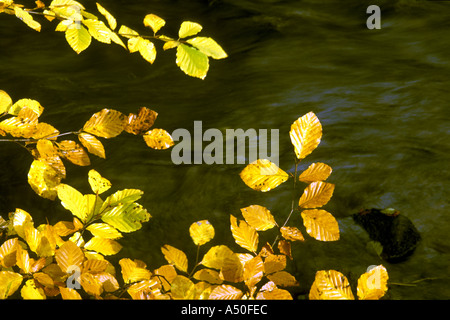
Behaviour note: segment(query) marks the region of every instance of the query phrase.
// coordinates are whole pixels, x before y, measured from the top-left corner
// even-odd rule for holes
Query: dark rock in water
[[[413,253],[421,237],[419,233],[411,221],[407,217],[392,209],[386,209],[382,210],[376,209],[367,209],[353,215],[354,221],[363,227],[368,233],[371,239],[380,243],[383,248],[381,255],[382,258],[389,262],[394,263],[403,261]]]

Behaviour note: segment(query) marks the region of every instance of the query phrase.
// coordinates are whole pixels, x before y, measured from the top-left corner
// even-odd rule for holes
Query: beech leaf
[[[214,228],[210,223],[208,220],[202,220],[200,221],[195,222],[190,226],[189,231],[190,235],[194,243],[198,246],[200,246],[208,242],[212,239],[214,238],[215,233]]]
[[[322,127],[320,122],[316,115],[312,112],[310,112],[305,115],[297,119],[291,126],[290,135],[292,145],[293,144],[295,153],[298,159],[303,159],[313,151],[319,144],[321,140],[322,134]]]
[[[230,215],[231,230],[233,237],[238,245],[252,252],[256,253],[258,245],[259,239],[256,229],[251,226],[246,222],[240,219],[239,224],[236,218],[232,215]]]
[[[172,246],[166,244],[166,245],[163,246],[161,250],[165,258],[169,264],[173,264],[176,268],[180,270],[180,271],[187,272],[188,265],[188,261],[185,253],[182,251]]]
[[[349,283],[346,277],[341,273],[337,271],[333,270],[321,270],[316,273],[314,282],[310,289],[309,298],[311,300],[355,300]]]
[[[246,185],[255,190],[265,192],[275,188],[287,180],[289,177],[287,173],[281,169],[274,163],[266,159],[259,159],[247,165],[241,172],[240,176]]]
[[[258,205],[252,205],[241,209],[242,214],[246,222],[257,230],[260,231],[264,231],[272,228],[277,225],[273,216],[268,209],[262,206]]]
[[[302,216],[304,225],[308,234],[313,237],[317,240],[324,241],[335,241],[339,240],[340,236],[339,227],[338,223],[334,217],[328,212],[324,210],[314,209],[310,210],[306,210],[302,211],[301,216]]]
[[[334,191],[335,185],[330,183],[319,181],[315,181],[317,182],[313,182],[307,186],[299,200],[299,206],[302,208],[315,208],[320,207],[326,204],[330,200],[332,196]]]

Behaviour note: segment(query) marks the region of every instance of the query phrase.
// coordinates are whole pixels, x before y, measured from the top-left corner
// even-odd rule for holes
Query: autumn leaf
[[[208,251],[203,257],[201,264],[205,266],[206,267],[220,270],[223,266],[226,259],[234,255],[234,252],[226,246],[224,245],[220,245],[212,247],[211,247]]]
[[[294,227],[285,226],[285,227],[280,228],[281,235],[287,240],[294,241],[303,241],[305,240],[301,232],[298,228]]]
[[[78,54],[88,48],[91,43],[91,35],[87,29],[83,26],[78,23],[74,22],[68,26],[65,32],[65,36],[68,43],[73,50]]]
[[[103,144],[94,136],[90,134],[86,133],[80,133],[78,136],[79,140],[84,147],[91,153],[95,155],[104,159],[106,158],[105,151]]]
[[[17,252],[19,241],[18,243],[18,238],[13,238],[5,241],[0,247],[0,265],[5,268],[9,268],[15,265],[16,263],[16,250]]]
[[[297,119],[291,126],[290,135],[291,143],[293,144],[295,153],[299,160],[303,159],[313,151],[319,144],[321,140],[322,134],[322,127],[320,122],[316,115],[312,112],[310,112]]]
[[[34,279],[30,279],[25,282],[25,284],[21,290],[21,295],[23,299],[28,300],[42,300],[46,299],[46,296],[43,289],[37,286]]]
[[[105,178],[100,175],[96,170],[92,169],[88,172],[88,181],[91,187],[92,191],[96,194],[101,194],[111,188],[111,182]]]
[[[284,240],[280,240],[278,243],[278,248],[280,252],[281,253],[287,256],[292,260],[293,259],[291,251],[291,243],[288,241]]]
[[[152,148],[161,150],[163,149],[167,149],[174,145],[174,141],[170,134],[165,130],[163,129],[154,129],[147,132],[143,135],[143,137],[147,145]]]
[[[51,166],[57,173],[61,175],[61,179],[66,177],[66,170],[64,165],[61,159],[58,154],[58,150],[54,146],[52,142],[46,139],[40,139],[37,143],[36,147],[38,152],[38,159],[45,162]]]
[[[268,209],[262,206],[258,205],[252,205],[241,209],[242,214],[246,222],[257,230],[260,231],[264,231],[273,228],[276,224],[273,216]]]
[[[153,125],[157,117],[158,113],[152,110],[145,107],[141,107],[137,114],[130,113],[127,119],[127,124],[125,127],[125,131],[132,134],[136,135],[140,135],[148,131]]]
[[[315,278],[314,282],[310,289],[309,298],[311,300],[353,300],[354,298],[350,285],[346,277],[341,273],[337,271],[333,270],[323,270],[317,272]]]
[[[61,297],[65,300],[82,300],[81,296],[79,294],[75,289],[63,287],[61,287],[59,288],[61,295]]]
[[[208,269],[201,269],[194,274],[193,278],[200,281],[204,281],[213,284],[220,284],[224,281],[220,278],[220,274],[216,270]]]
[[[91,223],[86,229],[90,231],[94,236],[96,236],[107,239],[117,239],[122,237],[122,235],[118,230],[114,228],[110,225],[106,223]]]
[[[214,238],[215,232],[213,227],[208,220],[203,220],[192,223],[189,229],[190,235],[194,243],[198,246],[200,246],[208,242],[212,239]]]
[[[56,187],[60,184],[61,178],[60,174],[47,163],[43,161],[39,160],[34,160],[31,165],[30,169],[28,173],[28,181],[31,187],[36,193],[42,197],[47,199],[54,200],[57,194]]]
[[[103,7],[98,3],[96,3],[98,11],[106,18],[108,23],[112,30],[113,30],[116,28],[117,24],[116,20],[113,15],[109,12]]]
[[[80,145],[74,141],[70,140],[65,140],[57,143],[59,155],[64,158],[76,165],[83,166],[89,166],[91,163],[88,155],[84,148]]]
[[[324,210],[313,209],[311,210],[306,210],[302,211],[301,216],[302,216],[304,225],[308,234],[313,237],[317,240],[324,241],[336,241],[340,239],[339,227],[338,223],[334,217],[328,212]]]
[[[267,274],[267,278],[275,283],[277,286],[286,287],[298,286],[299,284],[295,278],[294,276],[293,276],[289,273],[285,271],[279,271],[268,275]]]
[[[304,171],[300,174],[299,179],[300,181],[304,182],[309,183],[317,181],[323,181],[327,179],[330,175],[332,171],[332,168],[326,164],[318,162],[319,163],[313,163]]]
[[[12,106],[13,102],[10,96],[4,90],[0,90],[0,114],[7,113],[10,107]]]
[[[251,226],[246,222],[242,220],[239,221],[239,225],[235,216],[230,215],[231,230],[233,237],[238,245],[252,252],[256,253],[258,245],[259,238],[256,229]]]
[[[105,212],[101,215],[101,219],[115,228],[122,232],[132,232],[138,230],[142,227],[142,223],[148,221],[151,217],[147,210],[139,204],[135,203],[123,203],[125,204],[120,204]]]
[[[122,247],[118,242],[111,239],[102,238],[97,236],[95,236],[89,240],[84,246],[85,249],[94,251],[100,253],[104,255],[113,255],[118,253],[122,248]]]
[[[100,137],[107,138],[111,138],[115,137],[121,133],[124,129],[126,125],[126,116],[120,112],[115,110],[109,109],[104,109],[99,112],[95,113],[85,124],[83,127],[83,131],[94,135]]]
[[[307,186],[299,200],[299,206],[302,208],[315,208],[320,207],[326,204],[330,200],[332,196],[334,191],[335,185],[327,182],[317,181],[318,182],[313,182]]]
[[[176,248],[166,244],[166,245],[163,246],[161,250],[166,260],[169,264],[173,264],[176,268],[180,270],[180,271],[187,272],[188,265],[188,261],[185,253],[182,251]]]
[[[71,211],[74,216],[78,217],[81,221],[86,222],[87,217],[87,213],[85,210],[85,199],[83,195],[77,190],[71,186],[66,184],[60,184],[57,188],[57,193],[63,207],[68,210]]]
[[[202,26],[200,24],[193,22],[187,21],[183,21],[178,32],[179,38],[183,38],[188,37],[194,35],[198,33],[202,30]]]
[[[384,296],[387,290],[388,273],[385,267],[381,265],[377,265],[379,266],[374,266],[365,273],[360,276],[358,280],[357,293],[358,299],[365,300],[377,300]]]
[[[63,272],[67,273],[71,271],[75,267],[81,268],[85,257],[81,249],[74,243],[70,241],[67,241],[56,251],[55,258],[58,265]]]
[[[285,269],[286,265],[286,256],[284,255],[276,255],[272,254],[265,258],[264,263],[264,272],[265,274],[269,274],[277,272]]]
[[[149,280],[151,276],[151,271],[147,270],[145,264],[138,260],[133,260],[126,258],[122,258],[119,262],[123,279],[126,284],[137,282],[143,280]]]
[[[214,59],[223,59],[227,57],[226,53],[222,48],[216,41],[209,37],[194,37],[196,38],[188,39],[186,42],[190,44],[196,48],[201,52]]]
[[[246,185],[255,190],[265,192],[275,188],[288,179],[289,177],[287,173],[281,169],[274,163],[266,159],[259,159],[248,165],[241,171],[240,176]]]
[[[154,14],[147,14],[145,17],[143,22],[146,27],[150,27],[153,31],[155,33],[157,33],[165,24],[165,20]]]
[[[22,282],[23,278],[23,276],[17,273],[10,271],[0,271],[0,299],[5,299],[12,295],[20,286]]]
[[[215,287],[209,296],[209,299],[216,300],[238,300],[243,296],[243,292],[239,289],[230,285],[222,284],[222,285]]]
[[[264,263],[261,257],[260,256],[256,256],[250,260],[245,263],[243,271],[243,276],[245,285],[249,288],[251,288],[255,286],[262,278],[264,274]]]

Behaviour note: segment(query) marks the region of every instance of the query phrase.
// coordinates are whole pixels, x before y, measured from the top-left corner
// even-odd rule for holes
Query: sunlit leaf
[[[8,112],[9,108],[12,106],[13,102],[11,98],[4,90],[0,90],[0,114]]]
[[[80,300],[82,299],[77,290],[71,288],[61,287],[59,288],[62,298],[65,300]]]
[[[305,240],[301,232],[298,228],[294,227],[285,226],[285,227],[280,228],[281,235],[287,240],[294,241],[303,241]]]
[[[115,228],[122,232],[132,232],[138,230],[142,227],[142,223],[146,222],[150,219],[151,215],[147,211],[147,210],[140,205],[136,203],[128,203],[116,206],[106,212],[102,214],[101,219]]]
[[[220,245],[212,247],[208,250],[208,251],[203,257],[201,264],[209,268],[217,269],[219,270],[221,269],[223,265],[225,260],[235,254],[234,253],[234,252],[226,246],[224,245]]]
[[[153,63],[156,57],[156,50],[154,45],[153,42],[138,36],[139,37],[134,37],[129,39],[128,42],[128,48],[131,53],[139,51],[139,52],[144,59],[151,63]]]
[[[177,66],[179,66],[181,70],[189,76],[196,77],[201,79],[205,78],[209,69],[209,61],[208,56],[197,49],[184,44],[179,44],[177,47],[176,62]]]
[[[216,300],[238,300],[243,296],[243,292],[237,288],[234,287],[230,285],[226,285],[224,284],[214,288],[209,297],[209,299]]]
[[[8,111],[8,113],[14,115],[19,116],[20,112],[24,109],[27,108],[35,113],[36,114],[32,116],[38,115],[36,116],[38,117],[43,113],[44,109],[40,103],[38,101],[31,99],[24,98],[19,100],[12,105]],[[24,117],[32,119],[31,118],[33,117],[27,116],[29,117],[25,116]]]
[[[163,46],[163,50],[166,50],[164,51],[178,47],[181,43],[179,41],[173,40],[168,40],[168,42],[167,40]]]
[[[13,294],[19,288],[21,284],[23,279],[22,275],[19,274],[11,271],[0,271],[0,299],[5,299]]]
[[[28,26],[33,29],[37,31],[41,31],[41,27],[40,23],[39,23],[33,19],[32,15],[20,7],[16,5],[15,7],[14,5],[14,9],[16,17],[20,19],[22,21]]]
[[[267,274],[267,278],[275,283],[277,286],[286,287],[298,286],[299,284],[295,278],[294,276],[293,276],[289,273],[285,271],[279,271],[268,275]]]
[[[247,223],[259,231],[264,231],[272,228],[277,225],[273,216],[268,209],[262,206],[258,205],[253,205],[240,209],[244,218]]]
[[[316,273],[315,279],[313,284],[310,289],[309,298],[311,300],[353,300],[354,298],[350,285],[346,277],[341,273],[337,271],[333,270],[321,270]]]
[[[118,282],[116,278],[111,274],[107,272],[99,272],[93,274],[96,279],[101,283],[102,287],[105,292],[113,292],[119,289],[120,287]]]
[[[112,30],[113,30],[116,28],[117,24],[116,20],[113,15],[109,12],[103,7],[98,3],[96,3],[98,11],[106,18],[109,25]]]
[[[147,14],[145,17],[143,22],[146,27],[150,27],[153,31],[155,33],[157,33],[165,24],[165,20],[156,15],[152,14]]]
[[[88,154],[82,146],[76,142],[72,140],[65,140],[57,143],[59,155],[64,158],[76,165],[83,166],[89,166],[91,163]]]
[[[85,124],[83,128],[84,132],[90,133],[96,136],[106,138],[110,138],[114,137],[118,135],[124,130],[126,123],[126,116],[120,112],[115,110],[109,109],[104,109],[99,112],[95,113]]]
[[[284,240],[280,240],[278,243],[278,250],[283,254],[290,258],[291,260],[293,259],[291,251],[291,243],[288,241]]]
[[[305,210],[301,213],[303,220],[304,225],[308,234],[313,237],[317,240],[324,241],[334,241],[339,240],[340,236],[339,227],[337,220],[328,212],[324,210],[314,209],[310,210]]]
[[[275,188],[287,180],[289,177],[287,173],[281,169],[274,163],[266,159],[259,159],[247,165],[241,172],[240,176],[246,185],[255,190],[265,192]]]
[[[118,34],[123,36],[127,38],[132,38],[140,35],[139,34],[139,33],[132,29],[124,25],[122,25],[119,29]]]
[[[149,280],[151,276],[151,271],[147,270],[145,265],[137,260],[133,261],[127,258],[124,258],[119,261],[121,268],[122,276],[125,283],[130,283],[137,282],[143,280]]]
[[[179,38],[183,38],[194,35],[198,33],[202,30],[202,26],[200,24],[193,22],[188,21],[184,21],[181,25],[178,33],[179,37]]]
[[[107,206],[114,207],[120,204],[124,205],[127,204],[134,202],[138,200],[142,197],[143,193],[143,191],[136,189],[123,189],[125,190],[120,190],[109,196],[105,199],[104,204],[102,208],[102,212],[106,207]]]
[[[158,113],[152,110],[142,106],[139,110],[137,115],[132,113],[130,113],[127,120],[127,124],[125,128],[125,132],[131,133],[135,135],[140,135],[148,131],[153,125],[157,117]]]
[[[194,243],[199,246],[204,244],[210,241],[210,240],[214,238],[215,233],[214,228],[210,223],[208,220],[202,220],[196,222],[192,224],[191,225],[189,229],[190,235]]]
[[[167,291],[170,290],[170,284],[177,275],[176,268],[172,265],[164,265],[153,271],[154,277],[161,285],[163,289]]]
[[[196,279],[200,281],[204,281],[213,284],[220,284],[224,281],[220,278],[219,272],[216,271],[211,269],[201,269],[194,274],[194,279]]]
[[[109,262],[105,260],[97,260],[92,259],[88,260],[85,260],[83,264],[83,272],[87,272],[94,273],[103,272],[105,271],[109,264]]]
[[[332,171],[332,168],[326,164],[318,162],[319,163],[313,163],[304,171],[300,174],[299,179],[300,181],[304,182],[309,183],[317,181],[323,181],[327,179],[330,175]]]
[[[251,226],[246,222],[242,220],[238,222],[236,218],[232,215],[230,215],[231,230],[233,237],[238,245],[252,252],[256,253],[258,245],[259,238],[256,229]]]
[[[174,141],[170,134],[165,130],[163,129],[152,129],[144,134],[143,137],[145,141],[148,146],[154,149],[167,149],[174,145]]]
[[[58,154],[57,150],[54,146],[52,142],[46,139],[40,139],[37,143],[37,150],[39,154],[38,157],[41,161],[43,161],[47,163],[60,174],[63,179],[66,175],[66,170],[64,165]]]
[[[226,53],[222,48],[216,41],[209,37],[195,37],[197,38],[188,39],[186,42],[192,45],[203,53],[210,57],[214,59],[223,59],[227,57]]]
[[[122,237],[122,234],[114,228],[108,224],[104,223],[94,223],[89,225],[86,229],[90,231],[94,236],[96,236],[107,239],[118,239]]]
[[[387,288],[388,274],[386,269],[383,265],[375,266],[360,276],[358,280],[357,293],[358,299],[365,300],[377,300],[381,298],[386,294]]]
[[[158,289],[158,282],[154,279],[150,279],[152,280],[143,280],[132,285],[128,287],[127,291],[133,300],[152,300],[157,299],[156,295],[161,296],[162,296]],[[167,290],[170,290],[170,286],[169,289]]]
[[[88,48],[91,43],[91,35],[87,29],[83,26],[78,23],[73,23],[66,28],[65,35],[66,39],[68,43],[74,51],[78,54]]]
[[[89,273],[82,273],[80,277],[80,283],[84,290],[85,291],[89,294],[95,296],[100,296],[103,292],[103,288],[102,284],[93,274]]]
[[[286,256],[284,255],[277,255],[273,254],[265,258],[264,263],[264,272],[265,274],[269,274],[277,272],[285,269],[286,265]]]
[[[256,256],[250,260],[245,263],[243,271],[243,276],[245,285],[249,288],[251,288],[255,286],[262,278],[264,274],[264,264],[262,259],[260,256]]]
[[[11,117],[4,120],[0,122],[0,130],[1,130],[15,137],[32,138],[36,133],[36,127],[38,124],[38,116],[35,112],[28,108],[22,108],[17,117]]]
[[[293,300],[293,298],[289,291],[282,289],[276,288],[276,287],[270,290],[263,290],[264,286],[263,287],[257,295],[256,298],[258,300]],[[271,283],[273,282],[268,282]]]
[[[30,226],[34,227],[33,219],[32,218],[30,214],[24,210],[19,208],[17,208],[10,218],[13,227],[15,232],[22,238],[26,237],[25,236],[25,232],[24,230]]]
[[[36,286],[35,281],[34,279],[30,279],[25,282],[25,284],[21,290],[21,295],[23,299],[28,300],[37,300],[46,299],[46,296],[43,289]]]
[[[69,221],[59,221],[54,225],[54,229],[56,233],[60,236],[66,236],[72,234],[77,231],[79,230],[79,229],[75,227],[74,223]]]
[[[90,185],[93,192],[97,194],[100,194],[110,189],[111,187],[111,182],[107,179],[101,176],[96,170],[92,169],[88,172],[88,181]]]
[[[291,126],[290,135],[291,143],[293,144],[295,153],[298,159],[303,159],[313,151],[319,144],[321,140],[322,134],[322,127],[320,122],[316,115],[312,112],[310,112],[305,115],[297,119]]]
[[[58,135],[61,133],[55,128],[51,125],[46,123],[41,122],[36,124],[35,127],[32,137],[34,139],[41,139],[45,138],[51,140],[56,140]]]
[[[55,258],[58,265],[63,272],[67,273],[71,271],[75,267],[81,268],[85,257],[82,250],[74,243],[70,241],[67,241],[56,251]]]
[[[115,32],[111,32],[110,35],[111,41],[121,46],[122,46],[126,51],[127,47],[123,41]]]
[[[184,276],[179,275],[172,281],[171,286],[171,292],[174,299],[187,299],[192,300],[194,297],[194,284],[191,280]]]
[[[88,27],[88,31],[91,36],[98,41],[103,43],[107,43],[107,44],[111,43],[111,30],[105,25],[103,21],[91,19],[83,19],[83,24]]]
[[[330,183],[320,181],[316,181],[309,184],[305,189],[302,195],[299,200],[299,206],[303,208],[315,208],[320,207],[326,204],[331,198],[335,189],[335,185]]]
[[[186,254],[182,251],[172,246],[165,244],[161,249],[162,252],[165,258],[169,264],[173,264],[176,268],[180,270],[180,271],[187,272],[188,264],[188,262]]]
[[[60,184],[61,178],[60,174],[47,163],[43,161],[38,160],[34,160],[32,164],[28,173],[28,181],[31,187],[36,193],[42,197],[47,199],[54,200],[57,194],[56,187]]]
[[[81,221],[86,222],[87,217],[87,213],[85,210],[85,203],[84,196],[77,190],[71,186],[66,184],[60,184],[57,188],[57,193],[63,207],[72,212],[72,214],[80,219]]]
[[[0,247],[0,265],[5,268],[9,268],[15,265],[16,263],[16,252],[18,247],[19,241],[18,243],[18,238],[13,238],[5,241]]]
[[[79,8],[81,11],[81,9],[85,9],[83,5],[80,3],[74,0],[52,0],[52,1],[50,4],[50,8],[57,7],[69,7],[71,6]]]
[[[118,253],[122,248],[122,246],[116,241],[109,239],[98,237],[96,236],[92,238],[85,244],[84,249],[95,251],[100,253],[104,255],[113,255]]]
[[[79,140],[84,147],[91,153],[97,156],[102,158],[106,158],[105,151],[103,144],[94,136],[90,134],[86,133],[80,133],[78,136]]]
[[[233,253],[232,255],[227,256],[223,259],[220,271],[220,277],[224,280],[230,282],[234,282],[236,283],[241,282],[245,279],[243,274],[244,270],[244,262],[240,258],[238,254]]]

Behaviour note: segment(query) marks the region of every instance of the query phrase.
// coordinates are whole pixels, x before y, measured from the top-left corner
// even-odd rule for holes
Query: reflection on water
[[[324,135],[320,146],[301,164],[304,169],[313,161],[325,162],[334,168],[330,181],[336,184],[335,194],[326,208],[339,219],[342,239],[335,243],[321,243],[311,239],[293,248],[296,263],[293,268],[300,283],[299,294],[307,293],[317,269],[335,269],[348,274],[353,281],[371,265],[385,263],[365,247],[369,237],[348,217],[362,208],[391,207],[398,209],[413,221],[424,240],[409,261],[399,264],[385,264],[392,282],[403,283],[426,278],[440,279],[420,282],[417,287],[391,286],[388,297],[394,299],[441,299],[450,297],[448,276],[449,241],[448,230],[449,144],[448,79],[449,71],[448,38],[450,31],[448,19],[449,5],[443,2],[382,1],[382,30],[366,30],[365,25],[367,2],[305,1],[239,1],[232,0],[202,1],[149,1],[145,6],[133,1],[108,1],[101,2],[125,24],[137,27],[145,14],[152,12],[167,18],[167,33],[175,34],[181,20],[199,21],[204,27],[204,34],[214,37],[229,54],[228,60],[212,61],[208,77],[203,81],[187,77],[174,66],[174,52],[160,52],[154,65],[149,65],[138,56],[124,52],[122,48],[96,44],[78,56],[68,47],[61,34],[53,32],[50,27],[38,34],[22,26],[10,16],[0,15],[0,56],[2,60],[0,87],[16,100],[23,97],[35,98],[46,108],[43,117],[61,130],[78,129],[95,112],[104,107],[115,108],[126,113],[136,111],[141,105],[154,109],[160,114],[154,126],[172,131],[178,128],[192,129],[194,120],[202,121],[205,128],[280,129],[280,166],[286,170],[293,170],[293,157],[288,132],[292,121],[313,110],[322,122]],[[143,259],[153,268],[163,263],[159,248],[167,242],[195,256],[195,249],[189,241],[188,226],[195,221],[208,218],[215,227],[217,235],[212,244],[226,243],[233,246],[229,229],[229,214],[239,215],[239,208],[252,204],[266,205],[281,223],[289,212],[292,198],[291,181],[266,194],[255,192],[244,185],[238,176],[243,165],[194,165],[174,166],[170,160],[170,151],[155,151],[147,148],[142,140],[124,135],[106,142],[107,160],[93,159],[93,167],[111,180],[116,188],[135,187],[146,191],[142,203],[154,217],[142,230],[123,239],[123,255]],[[31,161],[18,146],[2,144],[0,160],[5,169],[0,174],[2,198],[0,202],[2,213],[20,206],[40,218],[50,214],[50,219],[68,215],[59,205],[36,197],[26,184],[26,173]],[[87,191],[86,168],[68,167],[69,183]],[[301,220],[297,215],[291,222],[299,225]]]

